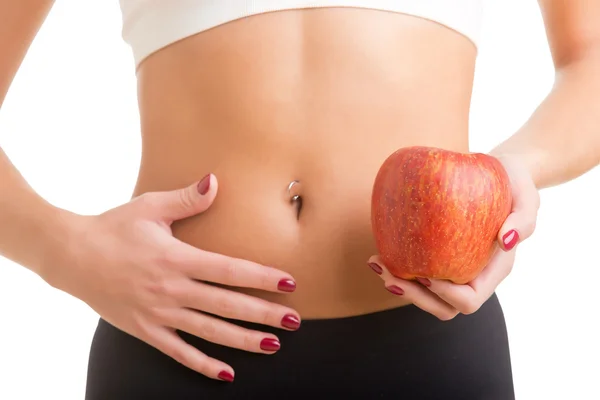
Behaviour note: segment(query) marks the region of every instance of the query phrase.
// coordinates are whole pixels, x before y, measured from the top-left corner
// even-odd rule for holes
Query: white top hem
[[[482,10],[481,0],[120,0],[123,17],[123,39],[131,46],[136,67],[149,55],[170,44],[192,35],[234,20],[262,13],[293,9],[335,7],[346,7],[372,9],[408,14],[437,22],[458,32],[470,39],[477,48],[481,26]]]

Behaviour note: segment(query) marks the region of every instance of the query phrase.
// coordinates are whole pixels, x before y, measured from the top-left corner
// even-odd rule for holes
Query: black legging
[[[173,400],[224,399],[362,399],[511,400],[515,398],[506,328],[501,307],[495,294],[480,310],[469,316],[460,315],[451,321],[443,322],[412,305],[362,316],[325,320],[304,320],[300,329],[292,332],[246,323],[240,325],[277,333],[283,346],[275,355],[256,354],[216,345],[182,333],[183,338],[207,354],[230,364],[236,372],[234,383],[230,383],[209,379],[184,367],[153,348],[100,320],[91,348],[86,395],[86,400],[157,399]]]

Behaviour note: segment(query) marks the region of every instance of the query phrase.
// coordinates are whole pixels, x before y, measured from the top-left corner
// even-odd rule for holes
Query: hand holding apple
[[[516,159],[476,153],[462,153],[428,147],[416,146],[401,149],[390,156],[381,167],[374,184],[372,202],[372,224],[379,255],[370,258],[369,265],[382,277],[389,292],[407,297],[416,305],[444,320],[452,318],[459,313],[469,314],[476,311],[493,293],[500,282],[510,273],[514,260],[514,246],[534,232],[539,204],[539,195],[529,173]]]
[[[436,148],[416,146],[399,149],[387,158],[379,170],[374,183],[372,195],[372,226],[378,251],[383,262],[394,276],[405,279],[423,278],[446,279],[456,283],[467,283],[480,273],[498,247],[495,238],[511,209],[512,199],[508,175],[499,160],[489,155],[476,153],[462,153]]]

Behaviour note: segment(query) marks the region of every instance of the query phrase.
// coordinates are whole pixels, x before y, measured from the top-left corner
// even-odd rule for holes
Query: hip
[[[235,381],[231,383],[212,380],[187,369],[148,345],[122,332],[101,320],[93,341],[88,373],[87,400],[137,398],[154,399],[171,398],[180,400],[203,398],[219,399],[278,398],[295,399],[313,395],[355,398],[384,398],[437,399],[441,398],[507,400],[514,398],[510,353],[503,312],[497,296],[493,295],[475,314],[461,315],[450,321],[443,322],[412,305],[354,317],[303,321],[302,327],[296,332],[279,332],[282,348],[274,355],[257,354],[215,345],[182,333],[182,338],[208,355],[229,363],[236,371]],[[240,323],[253,329],[255,324]]]

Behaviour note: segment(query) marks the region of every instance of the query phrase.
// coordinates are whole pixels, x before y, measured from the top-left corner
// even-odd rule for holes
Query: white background
[[[130,51],[120,37],[121,19],[118,2],[73,1],[58,1],[31,49],[11,89],[0,115],[0,144],[33,187],[54,204],[81,213],[98,213],[128,201],[136,176],[140,152],[135,76]],[[514,271],[499,289],[509,328],[517,399],[600,399],[600,388],[597,384],[600,355],[597,286],[600,277],[598,256],[600,211],[600,169],[596,169],[582,177],[558,187],[542,191],[542,204],[536,233],[520,247]],[[98,317],[82,302],[50,288],[34,274],[4,259],[0,259],[0,399],[83,399],[88,351]],[[485,1],[486,11],[474,92],[471,127],[471,143],[473,151],[487,151],[517,129],[549,91],[553,81],[553,70],[540,12],[535,0]],[[577,132],[563,132],[574,137]]]

